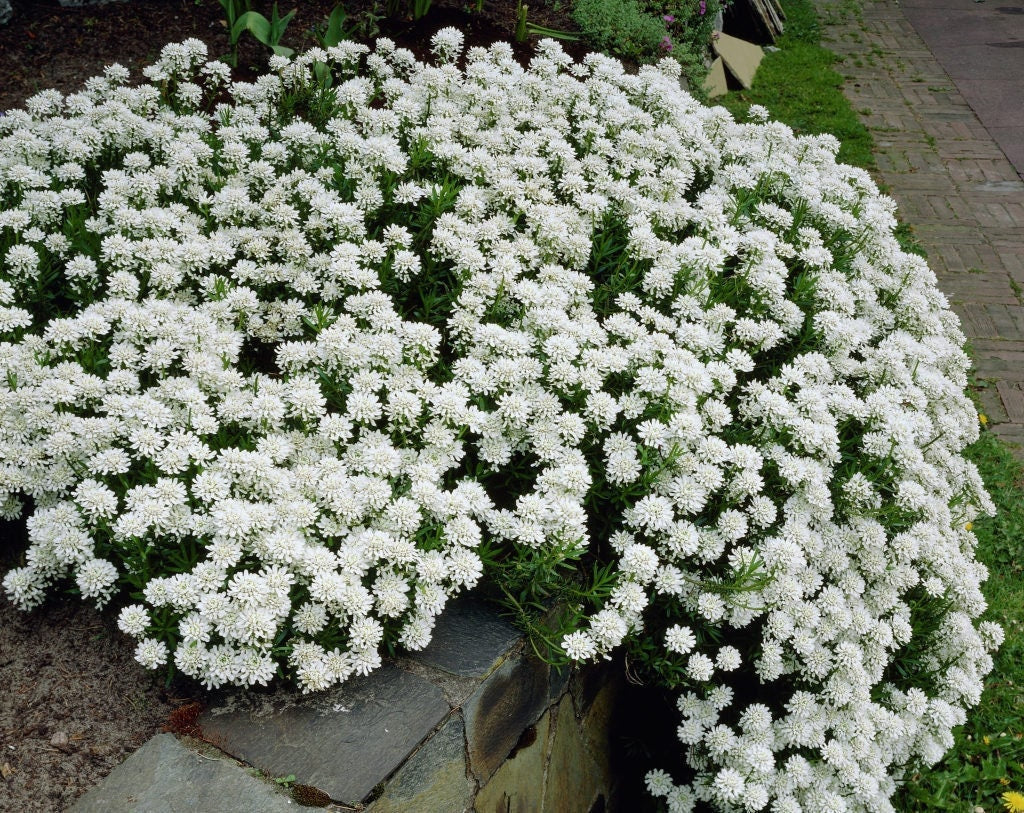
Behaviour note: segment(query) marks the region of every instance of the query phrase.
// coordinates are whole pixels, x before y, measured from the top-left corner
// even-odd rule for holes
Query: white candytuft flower
[[[632,636],[648,636],[647,662],[680,689],[678,734],[692,783],[652,770],[646,785],[673,810],[887,811],[905,769],[938,760],[979,695],[1003,631],[979,619],[985,608],[970,521],[993,507],[964,449],[978,434],[960,328],[925,261],[902,251],[893,234],[893,205],[862,171],[835,163],[837,142],[762,119],[743,124],[679,91],[678,65],[645,66],[635,75],[598,53],[574,64],[555,41],[543,41],[526,69],[505,44],[465,51],[462,32],[443,28],[430,43],[439,64],[423,64],[383,39],[374,52],[352,42],[273,65],[256,83],[234,82],[197,39],[167,46],[138,87],[116,66],[71,97],[44,91],[0,123],[0,516],[13,517],[30,501],[26,559],[2,579],[7,596],[25,610],[69,585],[101,605],[123,590],[143,596],[117,616],[144,667],[174,666],[207,686],[267,684],[280,670],[313,692],[378,668],[384,644],[423,649],[448,600],[486,578],[489,561],[558,563],[607,552],[596,602],[561,644],[575,661],[601,659]],[[313,72],[322,64],[335,74],[328,105]],[[907,657],[927,670],[905,680]]]

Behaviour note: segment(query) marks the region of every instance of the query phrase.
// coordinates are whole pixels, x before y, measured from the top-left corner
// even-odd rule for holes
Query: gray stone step
[[[256,813],[276,813],[280,811],[296,811],[298,807],[285,792],[266,780],[257,778],[228,756],[210,749],[211,754],[203,754],[191,749],[171,734],[160,734],[151,739],[110,774],[105,780],[82,796],[71,809],[71,813]]]

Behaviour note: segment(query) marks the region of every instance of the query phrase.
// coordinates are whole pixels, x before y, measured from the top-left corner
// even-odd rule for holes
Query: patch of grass
[[[780,51],[767,53],[758,71],[752,89],[729,93],[719,101],[736,116],[743,117],[752,104],[762,105],[770,110],[774,118],[788,124],[798,134],[832,133],[842,142],[838,160],[870,170],[875,168],[871,135],[859,119],[842,92],[843,77],[833,69],[839,57],[820,46],[821,32],[811,0],[785,0],[782,4],[786,14],[786,33],[778,40]]]

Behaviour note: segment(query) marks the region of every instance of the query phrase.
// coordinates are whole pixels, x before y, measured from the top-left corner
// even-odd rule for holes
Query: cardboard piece
[[[764,53],[761,47],[721,32],[714,41],[714,50],[722,60],[725,66],[744,88],[749,89]]]
[[[728,90],[724,64],[721,57],[716,57],[712,63],[704,86],[709,98],[714,98],[726,94]]]

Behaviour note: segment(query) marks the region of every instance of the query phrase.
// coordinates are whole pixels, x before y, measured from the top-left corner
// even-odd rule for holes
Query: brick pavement
[[[994,431],[1013,444],[1024,459],[1024,182],[907,19],[897,0],[814,0],[823,23],[824,45],[842,57],[837,69],[844,77],[844,92],[875,139],[879,180],[897,201],[902,219],[909,224],[924,248],[941,287],[961,319],[974,356],[982,403]]]

